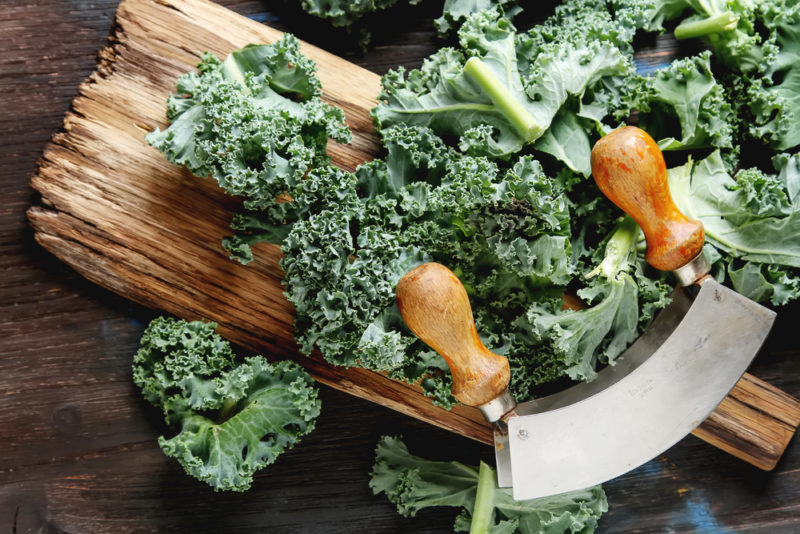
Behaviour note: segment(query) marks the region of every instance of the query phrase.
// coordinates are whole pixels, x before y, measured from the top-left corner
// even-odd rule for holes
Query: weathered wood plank
[[[200,180],[171,164],[143,141],[146,133],[158,126],[165,127],[164,102],[178,75],[191,69],[206,48],[222,56],[250,42],[273,42],[283,34],[207,2],[126,0],[118,8],[115,41],[101,53],[102,62],[90,79],[83,83],[60,132],[46,149],[32,184],[42,195],[42,205],[31,208],[29,216],[37,241],[88,279],[140,303],[188,318],[202,318],[218,322],[220,334],[250,349],[275,356],[295,358],[324,383],[487,443],[491,442],[490,429],[475,410],[463,407],[450,411],[435,407],[421,392],[421,388],[390,380],[370,371],[329,366],[317,355],[308,358],[298,354],[293,339],[293,313],[283,294],[278,247],[263,245],[256,248],[257,260],[245,268],[229,260],[218,244],[229,231],[230,209],[236,204],[209,180]],[[331,152],[334,163],[349,170],[374,156],[378,148],[369,115],[377,90],[378,76],[308,44],[303,51],[318,63],[326,99],[343,108],[355,135],[352,145],[333,144]],[[226,32],[215,31],[222,24]]]

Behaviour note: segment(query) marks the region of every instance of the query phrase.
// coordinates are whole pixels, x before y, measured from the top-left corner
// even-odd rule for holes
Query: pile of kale
[[[246,47],[222,62],[206,55],[198,71],[182,77],[169,105],[170,128],[149,135],[149,142],[200,177],[212,175],[229,194],[242,196],[244,209],[233,220],[234,235],[223,242],[233,257],[247,263],[254,243],[267,240],[282,246],[286,293],[296,310],[296,336],[304,353],[317,347],[330,363],[384,371],[393,378],[420,383],[439,403],[450,405],[449,374],[443,360],[406,329],[394,303],[394,285],[409,270],[429,260],[445,264],[458,275],[470,295],[480,336],[489,348],[510,358],[513,394],[521,401],[576,380],[591,380],[599,367],[613,362],[669,301],[670,276],[650,269],[643,260],[641,232],[601,195],[590,178],[589,155],[594,141],[633,116],[680,165],[669,172],[675,202],[690,216],[703,221],[715,276],[755,300],[781,305],[800,295],[800,177],[795,147],[800,141],[800,122],[794,118],[800,47],[798,2],[720,2],[720,13],[709,11],[716,3],[604,0],[567,0],[549,19],[523,33],[497,7],[468,14],[458,32],[458,47],[444,47],[425,60],[420,70],[388,72],[373,115],[386,154],[351,173],[330,166],[325,146],[328,135],[341,142],[350,139],[341,111],[323,103],[314,64],[302,56],[291,35],[274,45]],[[666,20],[683,17],[677,32],[707,38],[711,50],[678,60],[648,76],[637,74],[632,42],[636,33],[662,30]],[[743,146],[759,146],[761,158],[744,168]],[[578,296],[587,309],[564,309],[564,294]]]
[[[324,102],[315,64],[300,53],[299,43],[291,34],[271,45],[250,45],[221,60],[206,53],[196,71],[182,76],[168,103],[169,127],[146,138],[169,159],[201,177],[212,176],[224,190],[244,201],[222,246],[242,264],[254,260],[254,244],[267,241],[281,245],[286,293],[296,310],[296,337],[304,353],[317,348],[331,364],[369,368],[422,386],[439,404],[452,405],[449,371],[442,359],[407,330],[395,305],[394,288],[404,273],[425,262],[438,261],[453,270],[467,288],[482,342],[511,361],[511,389],[519,402],[594,376],[600,367],[612,364],[669,301],[670,275],[653,270],[643,260],[644,243],[639,227],[604,198],[590,178],[590,148],[604,134],[631,120],[655,137],[671,165],[669,180],[674,200],[685,214],[703,221],[714,276],[754,300],[780,306],[800,296],[800,123],[795,116],[800,88],[800,0],[566,0],[547,20],[527,31],[517,31],[510,18],[519,11],[515,1],[447,1],[437,26],[443,33],[458,29],[458,46],[442,48],[409,73],[401,67],[385,75],[373,116],[385,153],[351,173],[332,167],[326,149],[328,140],[350,141],[342,111]],[[148,328],[134,360],[134,381],[179,433],[158,443],[192,475],[219,490],[246,490],[254,474],[312,430],[321,406],[309,375],[292,362],[269,363],[259,356],[238,360],[211,323],[156,319]],[[547,498],[516,503],[488,466],[471,467],[455,462],[433,462],[411,455],[399,438],[384,437],[379,444],[370,486],[409,516],[428,506],[459,506],[456,531],[534,533],[593,532],[608,503],[600,486]],[[666,25],[680,39],[703,39],[706,50],[646,75],[637,74],[633,45],[636,35],[664,31]],[[302,2],[309,11],[346,25],[395,1]]]

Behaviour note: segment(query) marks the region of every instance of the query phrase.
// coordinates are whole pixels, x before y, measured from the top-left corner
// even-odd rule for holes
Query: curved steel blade
[[[672,333],[686,314],[692,303],[681,286],[673,291],[670,304],[660,312],[645,332],[622,354],[616,360],[615,365],[607,367],[599,372],[595,380],[578,384],[562,392],[519,404],[515,409],[516,415],[527,415],[559,408],[585,399],[605,389],[625,377],[655,353],[656,351]],[[494,427],[494,440],[498,482],[499,487],[512,487],[511,460],[507,425],[502,428]]]
[[[551,400],[549,396],[524,408],[543,411],[508,419],[509,442],[514,498],[519,500],[542,497],[584,488],[609,480],[645,463],[670,447],[698,426],[721,402],[743,374],[765,340],[774,321],[775,313],[707,278],[691,306],[675,329],[648,358],[645,350],[625,355],[628,368],[613,366],[609,377],[597,387],[590,383],[575,392],[573,387]]]

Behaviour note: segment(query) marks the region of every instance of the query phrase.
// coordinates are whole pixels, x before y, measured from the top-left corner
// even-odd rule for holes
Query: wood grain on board
[[[101,52],[101,63],[89,79],[81,85],[62,129],[47,146],[32,184],[42,195],[42,205],[33,207],[28,214],[38,242],[85,277],[132,300],[189,319],[201,318],[218,322],[221,335],[249,349],[271,356],[297,359],[318,381],[486,443],[492,443],[491,430],[476,410],[460,406],[450,411],[434,406],[421,389],[360,368],[347,369],[326,364],[318,355],[307,357],[298,354],[293,336],[293,309],[283,294],[278,247],[260,244],[255,250],[256,260],[246,267],[229,260],[219,240],[229,233],[230,210],[236,204],[210,180],[201,180],[172,164],[143,140],[155,127],[166,127],[165,102],[179,75],[193,69],[206,49],[222,56],[249,43],[271,43],[282,37],[282,33],[208,2],[197,0],[124,0],[118,8],[113,42]],[[379,147],[369,116],[379,85],[379,76],[314,46],[303,44],[303,52],[316,61],[326,100],[344,110],[354,138],[350,145],[330,144],[333,163],[348,170],[374,157]]]
[[[255,248],[256,260],[245,267],[229,260],[218,243],[229,231],[230,211],[236,204],[210,180],[198,179],[174,165],[145,143],[144,136],[157,127],[166,127],[165,102],[179,75],[192,69],[207,49],[221,57],[249,43],[271,43],[282,37],[282,33],[203,0],[124,0],[119,6],[111,44],[101,51],[98,69],[80,87],[62,128],[45,150],[32,184],[41,194],[41,205],[32,207],[28,214],[38,242],[88,279],[136,302],[189,319],[201,318],[218,322],[220,334],[244,347],[271,356],[295,359],[325,384],[488,444],[492,441],[490,427],[475,409],[460,406],[448,411],[433,405],[418,388],[363,369],[333,367],[316,355],[306,357],[298,354],[293,337],[293,310],[283,294],[278,247],[262,244]],[[317,63],[325,100],[343,109],[355,137],[350,145],[329,143],[333,163],[349,171],[378,154],[379,146],[369,115],[379,88],[379,76],[316,47],[304,43],[302,51]],[[774,414],[756,419],[725,404],[725,414],[702,426],[696,435],[756,465],[774,465],[797,427],[786,428],[785,421],[798,419]],[[779,410],[791,405],[766,405]],[[754,390],[755,398],[767,390]]]

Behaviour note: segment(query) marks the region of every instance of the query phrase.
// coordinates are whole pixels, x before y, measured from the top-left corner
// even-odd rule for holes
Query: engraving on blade
[[[776,316],[773,312],[708,279],[701,287],[698,296],[678,326],[653,355],[628,374],[590,397],[554,410],[509,419],[509,433],[514,499],[531,499],[584,488],[612,479],[650,460],[676,443],[703,421],[725,397],[748,367],[769,332]]]

